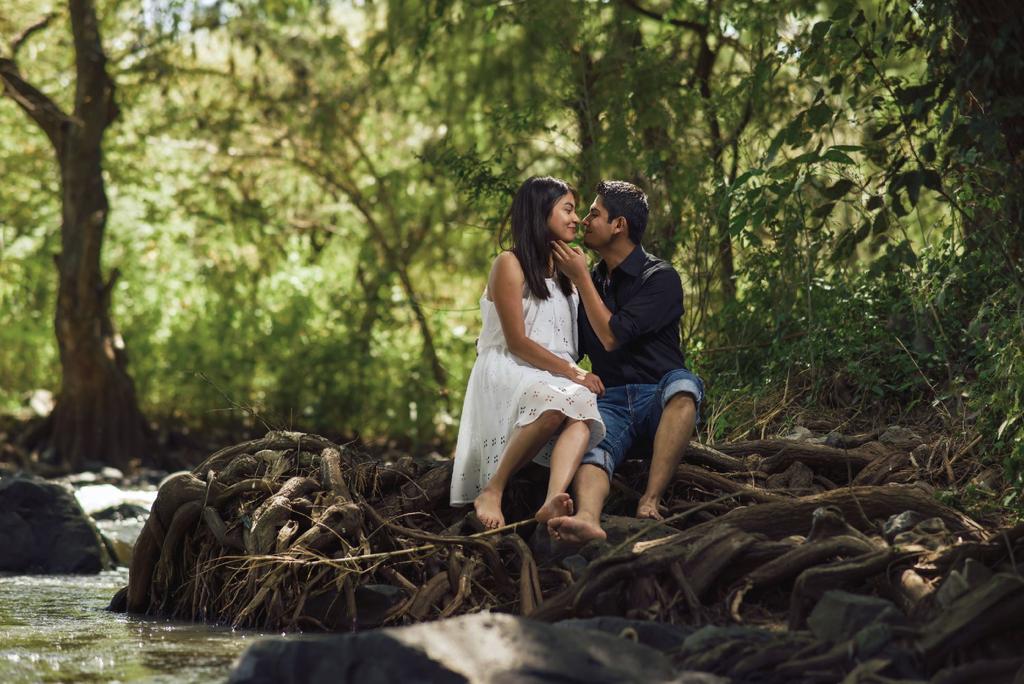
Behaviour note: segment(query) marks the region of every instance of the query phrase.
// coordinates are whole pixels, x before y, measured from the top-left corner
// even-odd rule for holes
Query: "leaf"
[[[936,149],[934,144],[930,141],[924,144],[921,148],[921,154],[924,159],[929,162],[933,162],[936,158]]]
[[[886,233],[889,226],[887,217],[885,212],[879,212],[875,217],[873,222],[871,234],[875,236]]]
[[[771,164],[775,158],[785,139],[787,132],[785,128],[777,134],[770,144],[765,156],[765,164]]]
[[[831,78],[829,82],[829,88],[832,93],[836,93],[840,92],[844,84],[844,79],[842,75],[836,75]]]
[[[854,236],[855,241],[859,243],[868,237],[871,231],[872,227],[871,223],[865,219],[860,226]]]
[[[811,38],[813,42],[821,42],[828,32],[832,25],[832,21],[819,21],[813,25],[811,33]]]
[[[876,130],[872,135],[872,140],[880,140],[886,137],[898,129],[898,124],[894,123],[889,123]]]
[[[872,211],[881,208],[884,204],[884,200],[881,196],[877,195],[872,195],[868,200],[866,204],[866,210]]]
[[[849,16],[854,11],[854,3],[848,0],[844,0],[838,4],[831,17],[832,21],[839,21]]]
[[[821,190],[822,194],[827,198],[831,200],[838,200],[847,194],[855,185],[853,181],[848,179],[841,179],[831,186]]]
[[[832,147],[823,154],[821,159],[844,164],[853,164],[856,162],[844,152],[834,147]]]
[[[834,262],[842,261],[850,257],[853,253],[857,245],[852,230],[848,228],[843,231],[838,239],[831,255],[831,260]]]
[[[837,202],[830,202],[816,207],[812,213],[812,216],[816,218],[822,218],[826,217],[831,213],[835,206]]]
[[[816,128],[825,125],[831,120],[833,113],[832,108],[827,104],[823,102],[812,106],[807,113],[807,124],[812,127]]]
[[[923,173],[919,170],[914,170],[903,174],[905,178],[904,184],[907,190],[909,200],[912,206],[916,206],[918,202],[920,193],[920,189],[923,182]]]
[[[754,168],[746,171],[735,179],[731,187],[736,188],[741,186],[752,177],[761,175],[765,172],[759,168]]]
[[[749,218],[749,211],[744,210],[740,212],[731,219],[729,226],[729,232],[733,237],[738,236],[746,225]]]
[[[940,175],[933,169],[925,169],[923,172],[923,182],[924,186],[936,192],[942,192],[942,180]]]

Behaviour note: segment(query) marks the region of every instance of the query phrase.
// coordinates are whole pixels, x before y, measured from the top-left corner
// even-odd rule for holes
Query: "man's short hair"
[[[647,197],[640,188],[629,182],[613,180],[604,180],[598,184],[596,190],[609,214],[609,222],[621,216],[626,219],[630,241],[639,245],[647,225],[649,210]]]

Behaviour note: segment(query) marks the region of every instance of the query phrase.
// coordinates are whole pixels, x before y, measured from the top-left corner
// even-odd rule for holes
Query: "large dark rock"
[[[0,479],[0,571],[61,574],[66,573],[95,573],[112,566],[96,528],[72,494],[59,485],[33,478],[16,477]]]
[[[651,684],[667,680],[686,682],[687,678],[677,678],[667,657],[652,648],[598,631],[562,628],[505,614],[481,613],[436,622],[341,635],[263,639],[255,643],[240,657],[228,681],[237,684],[291,684],[320,682],[372,684],[387,682],[420,683],[513,683],[584,682],[594,684],[619,682]]]

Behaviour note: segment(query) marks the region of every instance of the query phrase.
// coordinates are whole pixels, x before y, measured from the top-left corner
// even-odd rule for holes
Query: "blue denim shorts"
[[[584,455],[582,463],[602,467],[611,477],[615,470],[626,458],[633,446],[651,448],[665,403],[675,395],[681,393],[689,394],[695,402],[698,426],[700,422],[701,405],[704,397],[704,385],[700,377],[684,368],[668,371],[657,384],[631,384],[607,388],[604,395],[597,399],[598,408],[606,429],[606,435],[600,443]]]

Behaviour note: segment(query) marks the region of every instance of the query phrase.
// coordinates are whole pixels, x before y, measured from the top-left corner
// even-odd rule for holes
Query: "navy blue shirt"
[[[638,245],[622,263],[609,274],[603,259],[591,272],[591,277],[598,293],[611,313],[610,326],[618,345],[612,352],[605,350],[587,317],[581,299],[579,314],[579,353],[590,357],[592,370],[607,387],[629,384],[657,384],[668,371],[685,367],[685,359],[680,347],[680,321],[683,311],[683,292],[680,276],[670,264],[647,253]]]

